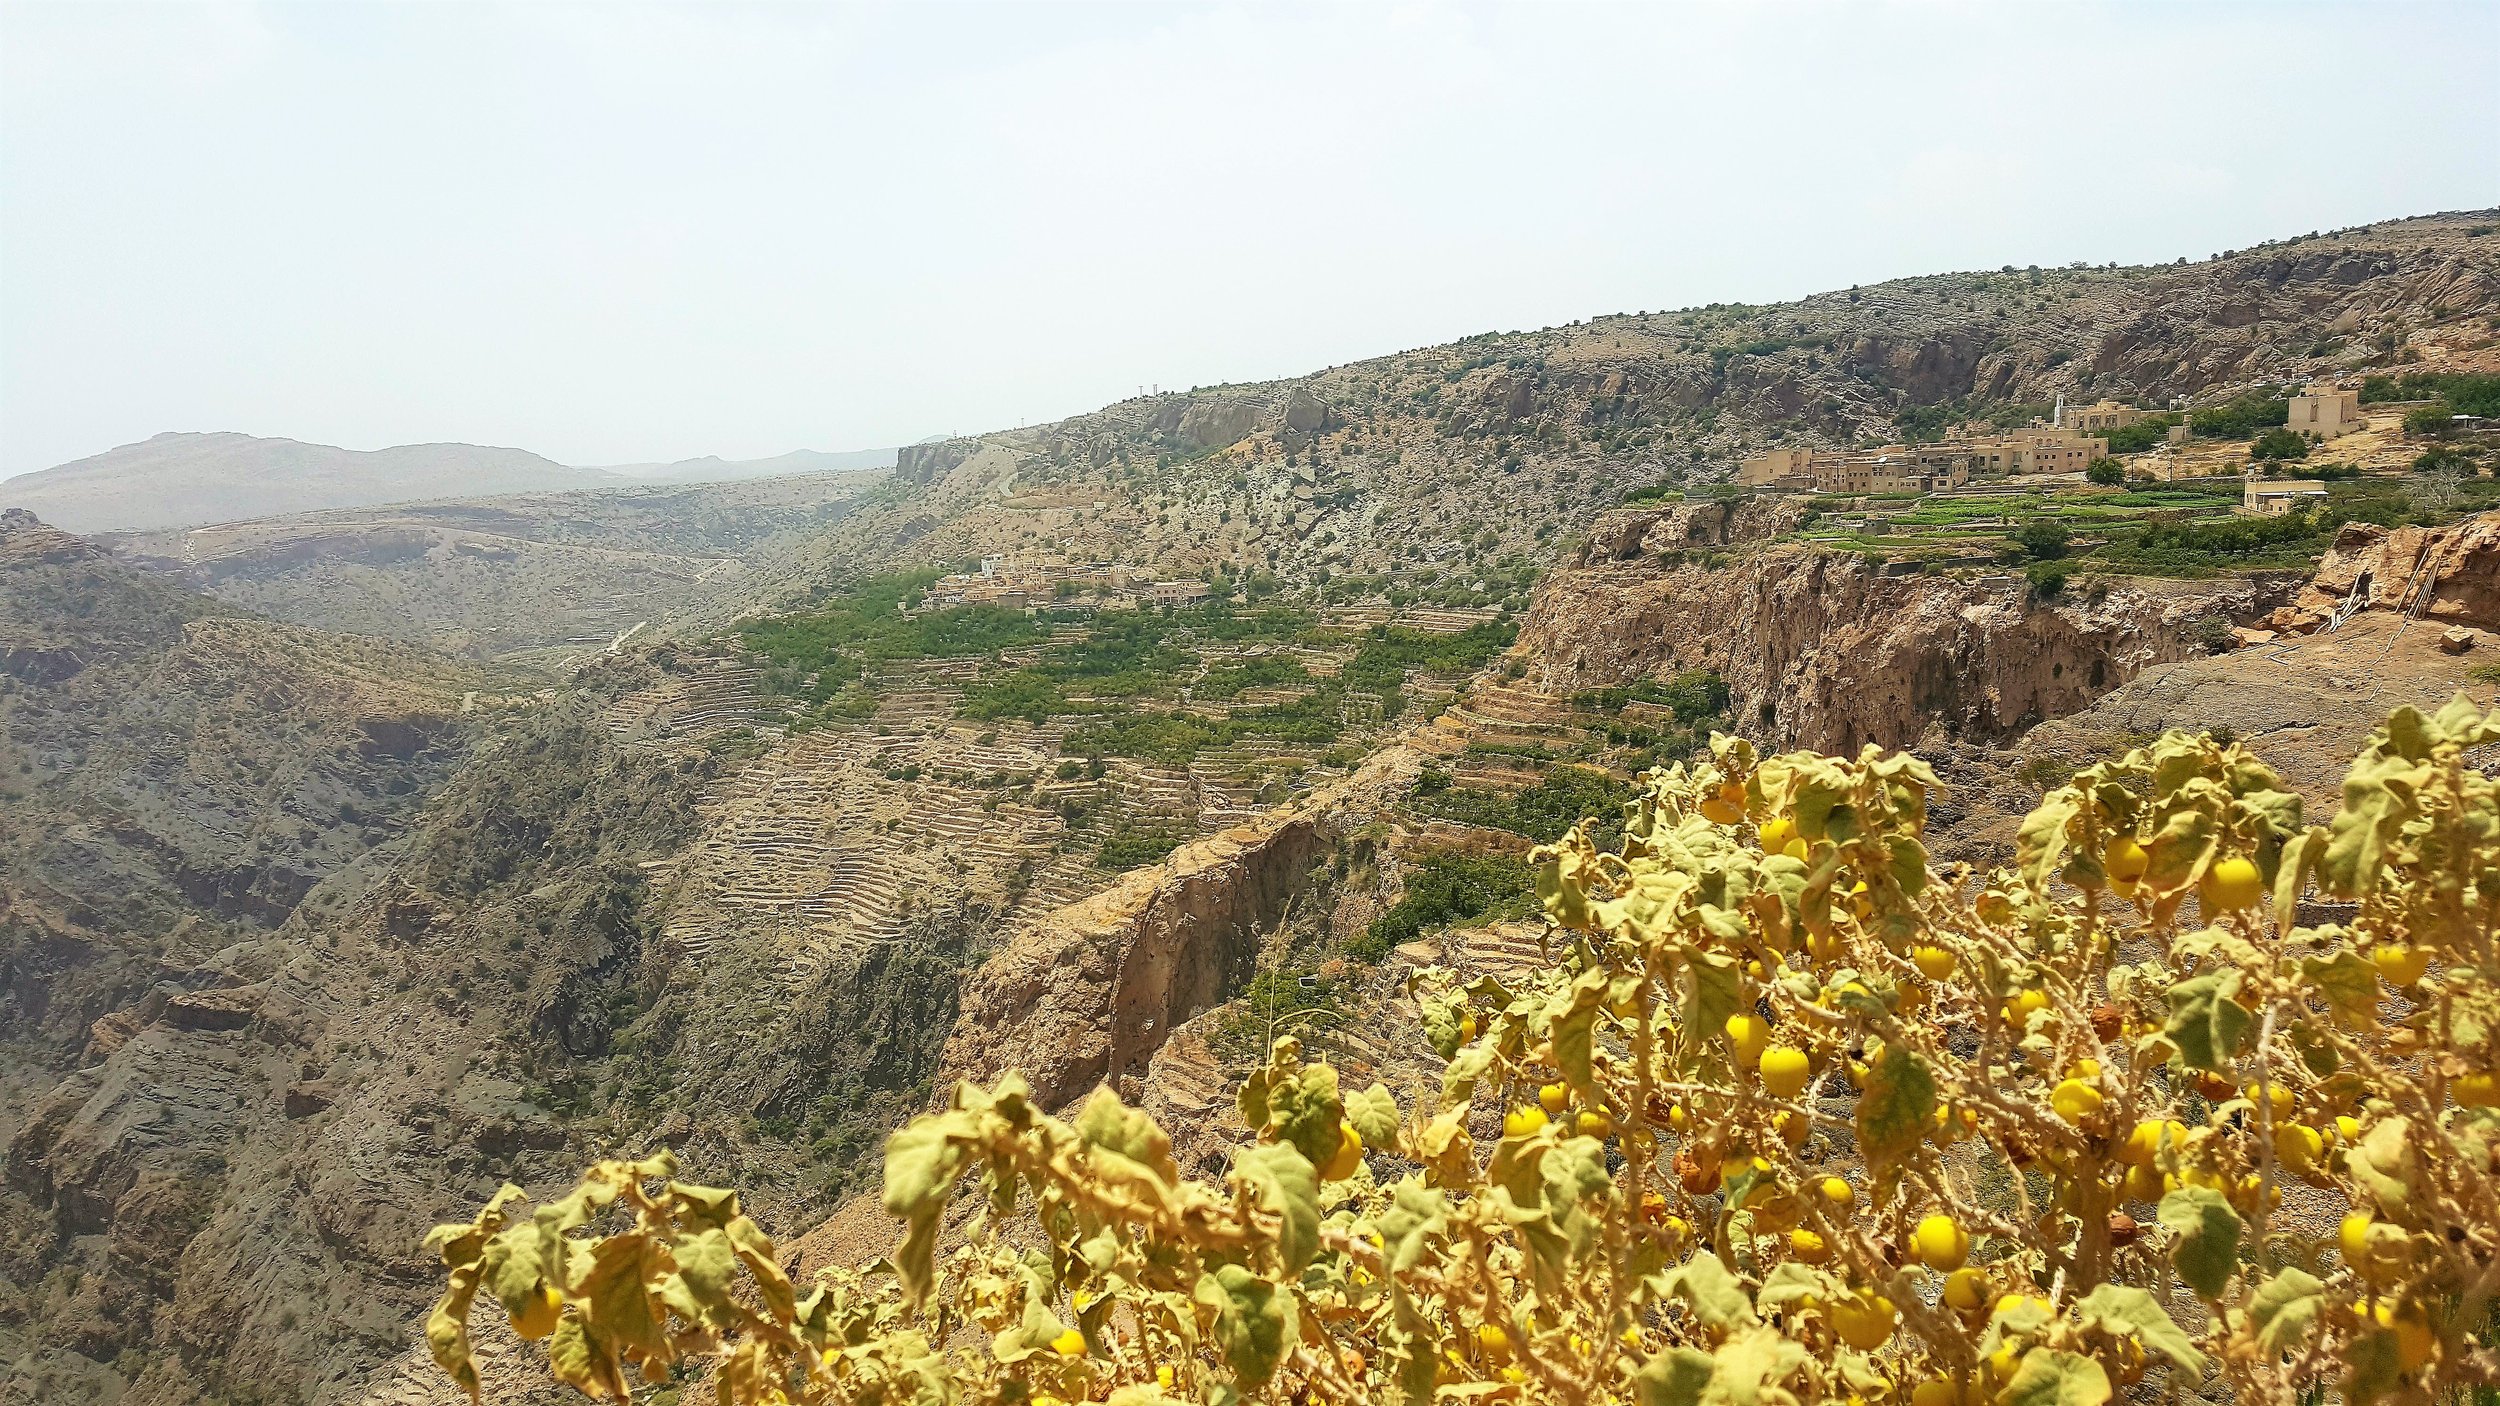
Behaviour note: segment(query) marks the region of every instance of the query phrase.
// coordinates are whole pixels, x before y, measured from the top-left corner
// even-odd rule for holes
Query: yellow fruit
[[[1785,817],[1775,817],[1764,822],[1759,829],[1759,840],[1764,853],[1783,853],[1787,845],[1798,836],[1794,822]]]
[[[1507,1361],[1511,1352],[1511,1344],[1505,1328],[1497,1324],[1485,1323],[1477,1328],[1477,1339],[1480,1350],[1489,1358],[1497,1362]]]
[[[2068,1077],[2090,1082],[2098,1079],[2102,1071],[2100,1063],[2095,1059],[2085,1058],[2077,1061],[2068,1071]]]
[[[562,1296],[553,1287],[542,1282],[534,1295],[518,1313],[511,1316],[512,1325],[517,1335],[525,1340],[534,1341],[546,1338],[557,1325],[563,1301]]]
[[[2362,1129],[2358,1119],[2347,1115],[2340,1115],[2333,1121],[2337,1140],[2342,1143],[2355,1143],[2360,1139]]]
[[[1543,1086],[1539,1091],[1539,1103],[1549,1115],[1560,1115],[1569,1103],[1569,1091],[1566,1085],[1559,1083],[1551,1083]]]
[[[2409,1373],[2417,1371],[2430,1360],[2435,1346],[2435,1338],[2420,1305],[2408,1303],[2398,1307],[2382,1301],[2374,1306],[2372,1316],[2380,1327],[2394,1334],[2400,1368]]]
[[[1829,1247],[1820,1235],[1811,1230],[1799,1228],[1789,1231],[1787,1236],[1789,1252],[1792,1257],[1810,1265],[1824,1264],[1830,1257]]]
[[[1854,1204],[1855,1194],[1852,1185],[1842,1177],[1824,1177],[1818,1188],[1826,1203],[1836,1209],[1846,1209]]]
[[[1528,1137],[1543,1129],[1549,1121],[1543,1108],[1532,1105],[1525,1105],[1511,1109],[1504,1117],[1503,1125],[1504,1135],[1510,1137]]]
[[[1956,959],[1951,952],[1943,948],[1930,945],[1914,948],[1911,954],[1912,960],[1922,974],[1931,981],[1942,981],[1948,979],[1957,967]]]
[[[2279,1082],[2269,1081],[2264,1090],[2266,1100],[2270,1105],[2273,1119],[2279,1122],[2290,1118],[2295,1110],[2296,1098],[2291,1089]],[[2252,1082],[2243,1092],[2253,1105],[2259,1100],[2260,1091],[2258,1085]]]
[[[2020,1368],[2020,1355],[2013,1343],[2003,1344],[1983,1360],[1983,1364],[1992,1380],[2001,1385],[2010,1382]]]
[[[2256,865],[2248,859],[2236,856],[2222,861],[2208,870],[2202,894],[2217,910],[2234,911],[2253,906],[2264,895],[2263,879]]]
[[[1158,1387],[1167,1392],[1171,1391],[1176,1381],[1176,1375],[1173,1368],[1168,1365],[1159,1365],[1155,1370],[1155,1377]]]
[[[1054,1352],[1062,1356],[1075,1357],[1084,1355],[1086,1351],[1086,1342],[1080,1330],[1070,1328],[1053,1339],[1050,1346]]]
[[[2317,1130],[2298,1123],[2283,1123],[2276,1126],[2273,1139],[2276,1159],[2299,1176],[2314,1172],[2325,1151],[2325,1141]]]
[[[1459,1028],[1462,1040],[1471,1042],[1477,1037],[1478,1031],[1477,1022],[1473,1014],[1469,1013],[1462,1016],[1459,1024]]]
[[[1670,1105],[1667,1121],[1671,1129],[1680,1133],[1688,1130],[1692,1117],[1681,1104]]]
[[[2162,1174],[2150,1166],[2135,1166],[2129,1168],[2124,1181],[2124,1193],[2127,1200],[2135,1202],[2158,1202],[2165,1193],[2165,1180]]]
[[[1771,1046],[1762,1052],[1759,1059],[1759,1069],[1764,1087],[1774,1098],[1791,1099],[1804,1091],[1811,1079],[1810,1061],[1804,1051],[1786,1046]]]
[[[1912,1234],[1912,1249],[1923,1264],[1940,1271],[1950,1271],[1961,1268],[1967,1260],[1970,1246],[1968,1234],[1950,1216],[1935,1214],[1921,1220]]]
[[[1930,1379],[1919,1383],[1913,1389],[1911,1396],[1911,1406],[1954,1406],[1958,1399],[1958,1393],[1953,1383],[1940,1379]]]
[[[1699,808],[1701,814],[1712,823],[1722,825],[1732,825],[1743,818],[1742,805],[1733,803],[1716,796],[1701,801]]]
[[[2099,1087],[2080,1079],[2069,1078],[2059,1083],[2052,1092],[2051,1103],[2058,1115],[2069,1123],[2080,1126],[2099,1113],[2106,1101]]]
[[[1775,1116],[1775,1127],[1784,1143],[1793,1149],[1802,1147],[1811,1135],[1811,1123],[1809,1119],[1793,1111],[1783,1110]]]
[[[2373,1223],[2371,1217],[2365,1213],[2356,1212],[2344,1216],[2339,1224],[2338,1245],[2347,1264],[2358,1272],[2369,1262],[2368,1233]]]
[[[1962,1313],[1977,1313],[1987,1306],[1990,1287],[1986,1274],[1977,1268],[1965,1267],[1956,1270],[1948,1275],[1942,1291],[1942,1299],[1950,1307]]]
[[[1349,1123],[1341,1121],[1339,1145],[1333,1157],[1320,1171],[1323,1181],[1337,1181],[1353,1176],[1362,1165],[1363,1143],[1359,1134]]]
[[[2188,1131],[2184,1124],[2174,1120],[2145,1120],[2137,1125],[2117,1153],[2119,1160],[2133,1167],[2153,1167],[2160,1151],[2165,1145],[2174,1149],[2183,1147]]]
[[[2133,836],[2122,835],[2112,840],[2103,853],[2103,866],[2114,882],[2124,885],[2131,885],[2141,880],[2149,865],[2149,857]]]
[[[1742,1013],[1726,1018],[1724,1031],[1740,1067],[1751,1069],[1759,1063],[1769,1038],[1769,1024],[1758,1016]]]
[[[1690,1235],[1690,1225],[1683,1218],[1676,1216],[1668,1216],[1662,1226],[1672,1237],[1680,1239]]]
[[[1596,1110],[1584,1110],[1578,1114],[1575,1120],[1575,1127],[1579,1135],[1602,1139],[1611,1135],[1614,1130],[1613,1120],[1606,1113]]]
[[[1897,1318],[1897,1308],[1887,1297],[1860,1289],[1831,1305],[1830,1314],[1833,1327],[1845,1342],[1861,1351],[1872,1351],[1882,1346],[1892,1336]]]
[[[2409,987],[2419,981],[2428,966],[2429,954],[2424,951],[2399,944],[2380,944],[2372,949],[2371,959],[2380,976],[2392,986],[2399,988]]]
[[[2009,1022],[2018,1026],[2026,1025],[2032,1015],[2048,1009],[2051,1002],[2046,992],[2036,988],[2029,988],[2021,991],[2007,1003],[2006,1010]]]
[[[2450,1083],[2450,1092],[2459,1105],[2469,1107],[2487,1107],[2500,1106],[2500,1074],[2492,1071],[2478,1071],[2461,1075]]]

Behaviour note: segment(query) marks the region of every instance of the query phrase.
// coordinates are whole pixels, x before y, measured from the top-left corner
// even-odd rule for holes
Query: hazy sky
[[[575,464],[875,446],[1070,415],[1151,386],[1268,378],[1483,331],[1727,299],[1763,300],[1944,269],[2197,256],[2285,234],[2500,201],[2500,4],[1823,6],[748,6],[11,4],[0,5],[0,473],[36,469],[166,430],[232,429],[363,447],[439,439],[520,445]]]

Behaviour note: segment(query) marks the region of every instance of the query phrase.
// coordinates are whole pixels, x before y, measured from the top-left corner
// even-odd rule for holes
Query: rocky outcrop
[[[2451,624],[2500,630],[2500,513],[2483,513],[2440,528],[2388,528],[2352,522],[2343,527],[2315,576],[2288,611],[2271,623],[2297,631],[2315,628],[2360,595],[2359,609],[2408,612]]]
[[[1652,541],[1676,538],[1679,519],[1663,513],[1650,518],[1612,514],[1580,560],[1551,576],[1528,611],[1514,655],[1533,686],[1558,695],[1705,668],[1725,679],[1738,727],[1769,742],[1847,752],[1867,743],[1907,746],[1933,733],[1986,740],[2074,711],[2152,665],[2198,653],[2217,624],[2261,615],[2288,595],[2289,583],[2269,580],[2198,583],[2125,581],[2055,602],[2035,600],[2023,578],[1895,575],[1869,560],[1792,545],[1761,549],[1722,569],[1653,555]]]
[[[933,484],[971,457],[982,446],[978,439],[959,438],[904,446],[898,450],[894,476],[898,482],[917,485]]]
[[[1644,556],[1661,556],[1692,548],[1702,549],[1772,539],[1795,531],[1804,521],[1810,508],[1805,498],[1760,494],[1720,500],[1698,500],[1644,508],[1615,510],[1597,515],[1588,529],[1583,563],[1632,560]]]
[[[1373,755],[1355,774],[1295,805],[1184,847],[1165,862],[1057,911],[1015,937],[968,980],[943,1062],[951,1077],[989,1081],[1007,1069],[1021,1069],[1043,1107],[1062,1107],[1108,1080],[1132,1099],[1152,1057],[1177,1025],[1229,997],[1250,972],[1260,934],[1310,882],[1312,869],[1412,783],[1422,766],[1422,754],[1397,745]]]

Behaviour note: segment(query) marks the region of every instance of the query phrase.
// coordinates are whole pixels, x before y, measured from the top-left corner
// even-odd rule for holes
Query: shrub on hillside
[[[2301,434],[2286,428],[2276,428],[2257,436],[2250,448],[2251,460],[2285,462],[2305,459],[2311,450],[2310,442]]]
[[[1563,956],[1511,984],[1423,972],[1412,986],[1440,1079],[1409,1091],[1350,1087],[1281,1038],[1239,1092],[1247,1140],[1218,1184],[1183,1177],[1165,1130],[1103,1088],[1069,1121],[1036,1107],[1020,1078],[966,1085],[888,1140],[883,1205],[905,1228],[890,1258],[797,1283],[734,1193],[679,1181],[673,1156],[596,1165],[575,1192],[531,1211],[517,1186],[429,1238],[450,1280],[426,1333],[436,1359],[474,1397],[480,1388],[467,1322],[483,1293],[582,1390],[618,1398],[700,1362],[723,1403],[1505,1401],[2039,1403],[2098,1406],[2117,1398],[2451,1402],[2500,1380],[2487,1342],[2500,1266],[2500,782],[2467,762],[2500,728],[2462,698],[2434,717],[2398,710],[2355,759],[2330,824],[2312,827],[2278,777],[2242,746],[2178,733],[2084,770],[2046,795],[2020,827],[2011,865],[1986,877],[1932,868],[1924,832],[1937,777],[1908,755],[1758,757],[1742,740],[1715,738],[1710,761],[1656,772],[1617,852],[1576,834],[1538,852],[1537,886]],[[2310,894],[2352,906],[2338,922],[2303,921]],[[950,1208],[979,1205],[940,1256]]]

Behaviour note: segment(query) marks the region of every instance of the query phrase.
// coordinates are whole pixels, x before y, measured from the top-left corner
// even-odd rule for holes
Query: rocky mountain
[[[898,450],[820,451],[803,449],[765,458],[729,461],[714,455],[663,463],[644,463],[602,466],[602,471],[621,477],[650,482],[687,483],[721,482],[792,475],[863,471],[892,468],[897,458]]]
[[[777,589],[800,600],[863,563],[1038,551],[1122,561],[1176,576],[1261,568],[1302,583],[1395,575],[1451,600],[1498,601],[1517,592],[1504,567],[1538,561],[1633,489],[1725,481],[1743,456],[1772,445],[1880,442],[1976,413],[2046,414],[2055,399],[2133,398],[2158,403],[2345,374],[2415,356],[2488,358],[2500,273],[2494,211],[2424,217],[2286,239],[2190,265],[1997,269],[1903,279],[1774,305],[1733,304],[1608,316],[1536,331],[1497,333],[1340,366],[1290,381],[1165,392],[1037,428],[904,448],[897,462],[898,492],[823,541],[814,562],[796,561]]]
[[[2438,538],[2355,529],[2319,573],[2081,579],[2054,593],[1988,562],[1920,572],[1794,540],[1806,508],[1766,498],[1623,502],[1650,486],[1706,487],[1763,444],[1852,442],[2055,397],[2212,395],[2324,372],[2493,358],[2500,248],[2465,215],[2342,231],[2166,269],[2010,270],[1904,281],[1781,305],[1638,314],[1403,353],[1286,382],[1146,398],[1042,428],[904,448],[892,471],[811,496],[756,484],[444,503],[126,536],[115,555],[13,514],[0,537],[0,1403],[449,1402],[418,1329],[435,1284],[418,1237],[511,1178],[543,1192],[592,1156],[672,1145],[704,1180],[737,1183],[774,1234],[873,1245],[888,1227],[856,1194],[885,1132],[954,1075],[1026,1067],[1049,1102],[1110,1078],[1182,1127],[1187,1161],[1224,1121],[1252,993],[1327,1008],[1326,1045],[1350,1072],[1408,1067],[1378,1036],[1418,961],[1494,974],[1543,960],[1527,911],[1526,848],[1620,798],[1626,768],[1729,726],[1774,745],[1918,745],[1948,776],[1938,824],[1961,854],[1993,854],[2029,773],[2207,713],[2281,748],[2474,675],[2496,616],[2488,518]],[[984,552],[1118,562],[1148,576],[1224,572],[1278,616],[897,611],[939,569]],[[531,614],[555,687],[445,657]],[[712,554],[748,565],[717,593],[657,582]],[[2323,632],[2369,563],[2372,608]],[[2321,630],[2217,654],[2260,624]],[[2399,588],[2432,562],[2431,620]],[[492,1343],[510,1380],[536,1350]]]
[[[26,508],[66,531],[153,530],[329,509],[437,498],[586,488],[619,481],[599,470],[567,467],[523,450],[460,444],[407,445],[368,451],[222,432],[161,434],[145,441],[0,482],[0,507]]]
[[[638,633],[666,633],[688,621],[703,629],[747,604],[749,585],[772,561],[821,535],[883,478],[874,472],[792,472],[779,477],[725,483],[655,484],[351,509],[104,537],[117,554],[233,605],[305,626],[403,639],[469,659],[529,663],[558,670]]]

